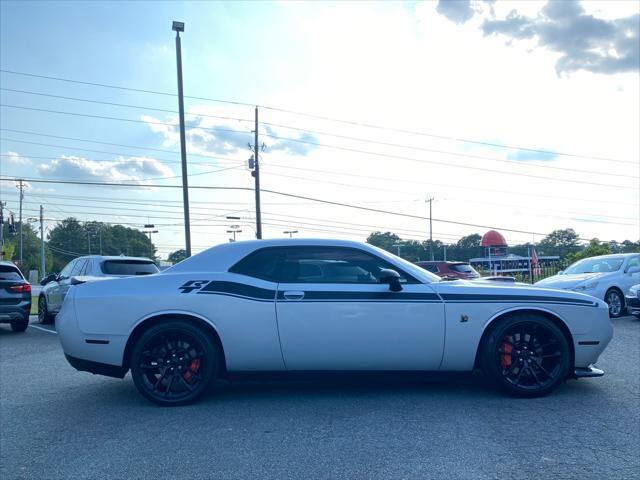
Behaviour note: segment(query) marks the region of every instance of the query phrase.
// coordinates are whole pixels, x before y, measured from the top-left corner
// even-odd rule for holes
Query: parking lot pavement
[[[631,479],[640,476],[640,321],[629,316],[614,321],[616,335],[598,364],[608,373],[603,378],[569,381],[549,397],[530,400],[513,399],[491,390],[477,376],[384,379],[378,378],[307,382],[265,382],[219,383],[218,389],[193,406],[160,409],[137,394],[130,377],[117,380],[74,371],[66,362],[53,329],[35,324],[22,334],[13,334],[7,326],[0,326],[0,479],[31,478],[41,479],[226,478],[294,479],[307,478],[446,478],[457,479],[492,478]]]

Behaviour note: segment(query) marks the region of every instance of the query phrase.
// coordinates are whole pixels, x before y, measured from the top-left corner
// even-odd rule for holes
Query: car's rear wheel
[[[624,312],[624,299],[622,293],[615,289],[609,289],[605,295],[605,301],[609,307],[609,316],[612,318],[616,318],[621,316]]]
[[[44,324],[50,324],[54,322],[55,316],[49,313],[46,298],[42,294],[38,300],[38,319],[39,323]]]
[[[133,348],[130,364],[134,383],[142,395],[153,402],[163,406],[185,405],[194,401],[204,394],[217,376],[218,366],[216,346],[208,334],[197,326],[189,323],[177,321],[168,321],[153,326],[140,337]]]
[[[510,394],[523,397],[535,397],[544,395],[554,390],[568,377],[571,360],[569,344],[562,331],[551,321],[545,317],[531,314],[513,316],[502,321],[493,329],[486,339],[482,347],[482,364],[485,374],[496,384]]]
[[[26,319],[16,320],[12,321],[11,323],[11,327],[12,331],[17,332],[23,332],[27,329],[29,322],[28,316]]]

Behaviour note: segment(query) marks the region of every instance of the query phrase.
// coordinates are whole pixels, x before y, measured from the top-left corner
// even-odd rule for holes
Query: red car
[[[464,279],[473,279],[480,278],[480,274],[468,263],[464,262],[434,261],[421,261],[416,263],[418,266],[447,280]]]

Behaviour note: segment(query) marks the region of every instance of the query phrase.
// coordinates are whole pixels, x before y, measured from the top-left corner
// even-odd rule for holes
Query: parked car
[[[609,306],[610,317],[619,317],[625,313],[625,293],[634,284],[640,283],[640,254],[636,253],[630,254],[618,254],[593,257],[580,260],[572,264],[565,270],[551,277],[538,281],[535,285],[540,287],[570,290],[587,294],[606,301]]]
[[[67,264],[59,274],[55,273],[49,275],[41,281],[42,289],[38,299],[38,318],[40,323],[47,324],[53,322],[62,305],[66,295],[72,283],[72,277],[92,277],[96,278],[113,277],[121,277],[152,274],[160,272],[153,260],[142,257],[108,256],[93,255],[89,256],[78,257]]]
[[[640,284],[636,284],[629,289],[625,296],[625,301],[627,309],[627,313],[635,316],[640,318]]]
[[[480,274],[467,262],[437,261],[420,261],[415,263],[422,268],[446,280],[463,279],[473,279],[480,278]]]
[[[29,323],[29,316],[31,308],[32,299],[31,294],[31,285],[25,279],[21,272],[12,262],[0,261],[0,323],[10,323],[12,331],[21,332],[25,331]]]
[[[595,377],[605,373],[593,366],[609,342],[613,332],[606,303],[584,294],[488,282],[447,282],[421,268],[372,245],[341,240],[281,239],[234,242],[215,246],[156,275],[80,284],[71,289],[56,320],[61,345],[68,361],[75,369],[122,378],[129,369],[136,387],[145,398],[162,405],[184,405],[200,397],[217,378],[243,373],[357,371],[468,371],[481,366],[488,378],[512,395],[530,397],[548,394],[569,377]]]

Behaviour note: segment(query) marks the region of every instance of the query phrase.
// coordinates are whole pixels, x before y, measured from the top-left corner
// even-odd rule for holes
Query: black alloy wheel
[[[131,369],[134,382],[141,394],[153,402],[163,406],[176,406],[191,403],[204,394],[217,375],[217,363],[216,348],[210,337],[198,327],[186,322],[171,321],[158,324],[146,331],[135,344],[131,358]]]
[[[483,354],[483,369],[492,380],[509,393],[517,396],[528,397],[542,396],[557,388],[568,376],[570,364],[570,351],[568,343],[562,331],[552,322],[545,317],[534,315],[523,315],[510,318],[502,322],[492,331],[484,345]]]
[[[50,324],[54,322],[55,317],[48,312],[47,302],[45,296],[41,295],[38,300],[38,319],[39,323],[44,324]]]

